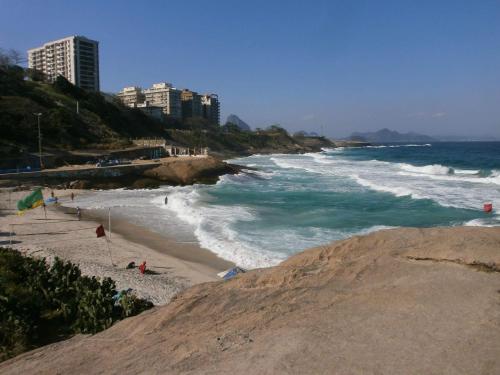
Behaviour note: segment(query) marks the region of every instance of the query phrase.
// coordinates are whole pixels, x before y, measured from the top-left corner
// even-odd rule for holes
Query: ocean
[[[457,226],[500,226],[500,142],[469,142],[465,143],[400,144],[385,144],[367,147],[326,149],[319,153],[258,155],[230,160],[230,162],[248,167],[240,174],[223,176],[216,185],[198,185],[182,187],[163,187],[153,190],[125,190],[101,191],[79,197],[73,205],[85,208],[111,209],[113,214],[118,214],[137,224],[186,242],[197,241],[204,247],[243,267],[252,268],[274,265],[301,250],[358,234],[363,234],[387,228],[406,227]],[[490,201],[497,210],[492,213],[483,213],[483,205]]]

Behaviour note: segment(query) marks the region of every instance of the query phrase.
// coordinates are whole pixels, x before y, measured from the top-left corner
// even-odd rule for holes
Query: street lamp
[[[41,135],[40,118],[42,114],[43,113],[33,113],[36,117],[37,115],[38,125],[38,137],[39,151],[39,155],[40,169],[43,169],[42,152],[42,140]]]

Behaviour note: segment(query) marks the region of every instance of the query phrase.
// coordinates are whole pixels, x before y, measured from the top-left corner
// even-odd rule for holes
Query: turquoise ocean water
[[[500,142],[469,143],[389,144],[358,148],[326,149],[322,152],[299,155],[255,155],[230,161],[248,167],[242,174],[224,177],[214,186],[163,187],[155,190],[126,190],[104,191],[82,197],[74,204],[84,208],[107,208],[157,232],[175,236],[181,241],[195,241],[223,257],[245,267],[258,267],[272,265],[303,249],[351,236],[392,227],[419,227],[464,225],[483,226],[500,225],[499,211],[488,214],[482,211],[484,202],[492,202],[495,208],[500,207]],[[168,204],[163,203],[168,195]]]

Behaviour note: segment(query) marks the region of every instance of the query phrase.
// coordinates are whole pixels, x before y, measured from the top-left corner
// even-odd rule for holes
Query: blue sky
[[[101,89],[113,92],[130,85],[147,86],[160,81],[172,82],[176,87],[218,93],[222,102],[222,118],[233,112],[254,127],[278,123],[290,130],[322,130],[328,136],[343,136],[355,131],[375,130],[385,127],[402,131],[410,130],[433,135],[489,135],[500,137],[500,1],[381,1],[188,1],[20,1],[0,0],[0,47],[24,51],[47,41],[77,34],[100,41]]]

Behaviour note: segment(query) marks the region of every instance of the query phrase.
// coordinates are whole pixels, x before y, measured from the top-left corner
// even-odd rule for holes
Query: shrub
[[[124,292],[116,302],[113,297],[117,295],[116,286],[112,279],[106,278],[101,281],[94,277],[82,276],[78,266],[56,258],[50,267],[45,260],[22,256],[19,252],[12,249],[0,248],[0,361],[39,346],[65,338],[76,333],[96,333],[109,327],[116,321],[139,313],[153,306],[150,302]]]

